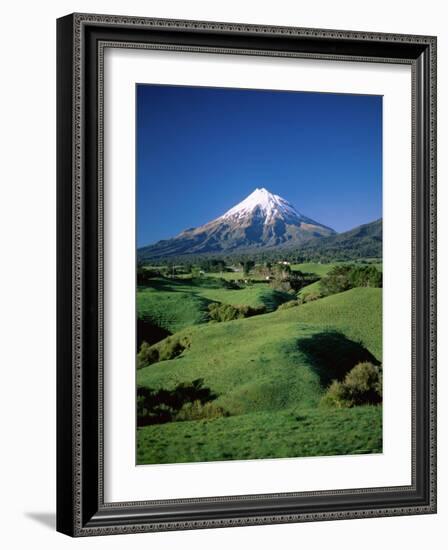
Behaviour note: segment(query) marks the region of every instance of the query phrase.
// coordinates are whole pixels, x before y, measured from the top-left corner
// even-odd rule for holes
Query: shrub
[[[221,407],[210,401],[203,403],[199,399],[185,404],[175,416],[175,421],[211,420],[217,418],[230,416],[228,415],[230,414]]]
[[[201,418],[213,418],[226,415],[226,413],[218,407],[216,407],[211,403],[219,396],[209,388],[203,385],[203,379],[196,379],[190,383],[182,382],[172,389],[155,389],[144,387],[137,387],[137,426],[143,426],[153,424],[159,424],[177,420],[177,416],[185,407],[185,412],[181,414],[183,420],[192,419],[196,415],[201,415]]]
[[[146,318],[137,318],[137,351],[139,351],[144,341],[150,346],[166,338],[172,334],[169,331]]]
[[[159,343],[159,349],[158,347],[159,355],[159,361],[161,361],[173,359],[180,355],[186,348],[185,344],[176,338],[170,337]]]
[[[155,277],[159,277],[161,274],[159,270],[147,268],[139,265],[136,272],[137,280],[137,286],[145,286],[151,283],[151,279]]]
[[[337,265],[324,277],[320,281],[321,292],[325,296],[345,291],[357,287],[382,287],[382,273],[373,266],[369,266],[341,265]]]
[[[223,322],[237,319],[243,317],[240,311],[235,307],[229,304],[212,303],[208,305],[209,312],[209,316],[211,320],[219,322]]]
[[[363,362],[355,366],[346,376],[344,382],[351,400],[356,404],[367,403],[377,403],[382,401],[382,372],[380,367],[376,366],[369,362]]]
[[[241,313],[244,318],[262,314],[266,313],[267,309],[265,305],[253,306],[244,305],[242,306],[236,306],[236,307]]]
[[[173,416],[173,409],[170,404],[159,400],[157,393],[150,389],[144,388],[137,388],[137,425],[142,426],[150,424],[158,424],[171,421]]]
[[[270,281],[270,285],[273,289],[285,292],[290,292],[294,294],[306,286],[315,282],[320,279],[315,274],[298,271],[292,271],[289,265],[277,265],[271,270],[273,279]]]
[[[235,306],[229,304],[215,303],[211,303],[208,307],[210,320],[218,322],[224,322],[243,318],[261,314],[266,312],[266,306],[263,305],[254,307],[245,305]]]
[[[299,301],[297,300],[291,300],[280,305],[277,309],[280,310],[284,310],[299,306]]]
[[[148,365],[155,363],[159,361],[159,353],[158,349],[154,347],[149,345],[145,340],[141,346],[139,353],[137,355],[137,369],[142,368]]]
[[[137,369],[142,368],[157,362],[173,359],[177,357],[186,349],[190,346],[190,339],[185,335],[180,337],[175,335],[173,335],[152,346],[143,341],[140,351],[137,355]]]
[[[220,259],[216,259],[210,258],[212,259],[204,259],[199,262],[199,268],[205,272],[214,273],[222,272],[226,270],[226,265],[224,260]]]
[[[320,293],[316,292],[311,292],[309,293],[304,295],[303,298],[304,303],[308,303],[309,302],[314,301],[322,297],[322,296]]]
[[[248,275],[250,272],[255,266],[255,262],[252,260],[246,260],[242,262],[242,263],[244,275]]]
[[[277,279],[273,279],[275,280],[270,281],[269,285],[272,289],[283,292],[287,292],[294,291],[294,289],[289,280]]]
[[[341,382],[334,380],[329,387],[327,391],[320,401],[321,405],[336,408],[348,407],[353,406],[348,404],[347,400],[347,396],[345,388]]]
[[[351,371],[349,371],[342,382],[334,380],[321,400],[321,404],[325,406],[336,407],[351,407],[360,405],[381,403],[382,399],[382,374],[381,367],[374,365],[369,362],[358,363]]]

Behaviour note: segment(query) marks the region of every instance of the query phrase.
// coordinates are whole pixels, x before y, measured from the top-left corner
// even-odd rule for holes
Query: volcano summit
[[[140,259],[158,258],[193,254],[230,252],[256,249],[298,245],[313,238],[326,237],[332,235],[335,231],[305,216],[297,211],[293,205],[283,198],[270,192],[264,188],[257,188],[242,201],[219,217],[199,227],[187,229],[176,236],[139,249],[138,254]]]

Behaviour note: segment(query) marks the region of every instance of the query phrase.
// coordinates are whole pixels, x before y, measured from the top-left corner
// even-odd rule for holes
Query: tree
[[[244,274],[247,275],[249,274],[251,270],[255,267],[255,262],[252,260],[246,260],[242,262],[243,270]]]
[[[205,272],[216,273],[224,271],[226,269],[226,265],[224,260],[220,259],[215,259],[211,258],[213,259],[204,259],[200,262],[200,266]]]
[[[368,266],[362,265],[360,266],[344,264],[335,266],[326,276],[321,279],[320,283],[321,293],[325,296],[345,291],[357,287],[382,287],[382,273],[374,266]]]
[[[144,286],[150,284],[152,278],[157,277],[161,275],[160,271],[153,269],[147,268],[140,265],[136,269],[137,281],[137,286]]]
[[[211,321],[220,322],[224,322],[262,314],[266,313],[266,305],[254,306],[240,305],[234,306],[232,305],[215,302],[208,305],[209,313],[209,317]]]
[[[353,288],[353,284],[350,278],[351,274],[351,267],[348,265],[341,265],[339,266],[335,266],[326,276],[321,279],[320,284],[321,291],[323,295],[329,295],[345,291]]]

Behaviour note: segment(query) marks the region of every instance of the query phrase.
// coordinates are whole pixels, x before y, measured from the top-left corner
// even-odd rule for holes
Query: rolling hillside
[[[279,429],[282,434],[278,447],[272,443],[267,456],[307,456],[319,450],[319,454],[336,454],[356,449],[360,452],[379,452],[381,448],[381,414],[378,407],[364,407],[329,413],[317,407],[321,396],[331,379],[340,379],[359,361],[381,362],[381,288],[357,288],[321,300],[286,310],[225,323],[190,326],[179,333],[179,337],[187,337],[191,345],[178,357],[140,369],[137,374],[137,385],[155,390],[163,388],[169,390],[198,379],[217,396],[214,403],[232,416],[207,421],[201,420],[148,426],[138,429],[139,459],[144,463],[192,460],[209,460],[238,458],[245,455],[255,457],[264,451],[251,444],[251,439],[259,439],[270,430]],[[254,425],[263,427],[251,438],[241,437],[241,433],[248,433]],[[216,442],[217,446],[207,444],[206,455],[200,454],[204,439]],[[313,441],[312,432],[318,424],[323,426]],[[367,434],[363,428],[364,422],[374,427]],[[159,445],[171,450],[161,457]],[[292,429],[293,423],[301,436]]]
[[[277,291],[263,284],[255,285],[240,289],[234,289],[219,278],[208,277],[201,279],[189,279],[181,280],[177,279],[155,278],[151,280],[150,286],[138,288],[137,293],[137,314],[138,318],[151,322],[167,330],[171,333],[177,332],[189,326],[203,323],[207,321],[208,305],[213,302],[219,302],[232,305],[265,306],[268,312],[275,310],[280,304],[292,299],[292,296],[284,292]]]
[[[359,226],[346,232],[306,242],[301,245],[300,252],[313,258],[332,259],[337,257],[340,260],[352,260],[360,258],[382,258],[382,218],[373,222]]]

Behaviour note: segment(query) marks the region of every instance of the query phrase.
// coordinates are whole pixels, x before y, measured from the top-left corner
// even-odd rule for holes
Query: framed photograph
[[[57,20],[58,72],[58,451],[57,530],[72,536],[80,536],[436,513],[436,37],[84,14],[72,14]]]

